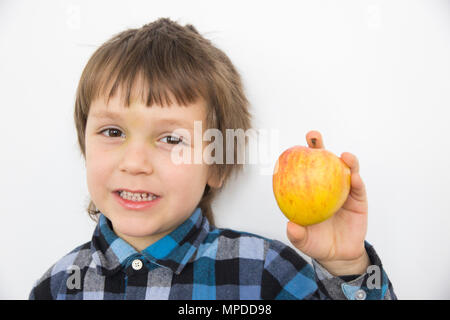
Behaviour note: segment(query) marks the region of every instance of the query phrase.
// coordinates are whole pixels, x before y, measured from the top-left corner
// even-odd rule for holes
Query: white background
[[[346,151],[355,154],[360,162],[360,173],[367,187],[369,202],[369,225],[366,239],[375,247],[400,299],[450,299],[450,186],[450,125],[450,1],[242,1],[4,1],[0,1],[0,88],[1,92],[0,223],[0,299],[27,299],[33,284],[52,264],[77,246],[90,240],[94,226],[84,209],[88,200],[84,163],[77,148],[73,111],[75,91],[82,70],[95,49],[114,34],[129,28],[139,27],[160,17],[168,17],[182,24],[191,23],[206,37],[227,53],[241,74],[255,116],[254,127],[279,131],[279,142],[269,158],[274,161],[278,153],[293,145],[306,145],[305,134],[311,130],[321,131],[327,149],[338,155]],[[217,225],[255,233],[289,243],[285,232],[287,220],[278,209],[273,194],[270,174],[262,174],[260,165],[251,165],[236,179],[231,181],[214,205]]]

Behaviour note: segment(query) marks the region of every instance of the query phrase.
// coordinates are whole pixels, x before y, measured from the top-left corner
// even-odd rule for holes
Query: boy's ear
[[[207,183],[211,188],[219,188],[221,187],[223,183],[224,177],[220,178],[221,177],[217,177],[217,175],[211,174],[211,175],[208,180]]]

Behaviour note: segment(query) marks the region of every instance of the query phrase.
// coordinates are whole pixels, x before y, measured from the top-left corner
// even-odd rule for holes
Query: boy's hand
[[[330,218],[320,223],[304,227],[296,224],[290,221],[287,224],[287,234],[288,238],[294,246],[307,255],[316,260],[332,274],[336,276],[365,273],[370,261],[364,246],[364,242],[367,230],[368,203],[365,186],[359,174],[359,166],[358,159],[351,153],[345,152],[341,154],[341,159],[348,165],[351,170],[351,187],[348,198],[340,209]],[[318,131],[309,131],[306,137],[309,148],[324,148],[323,141],[321,135]]]

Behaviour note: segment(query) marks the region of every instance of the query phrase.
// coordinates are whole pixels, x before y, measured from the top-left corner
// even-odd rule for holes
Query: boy
[[[356,157],[348,153],[341,155],[352,171],[352,190],[345,204],[333,217],[322,223],[305,228],[288,222],[287,231],[289,239],[294,246],[312,258],[313,268],[290,247],[280,242],[249,233],[215,227],[211,202],[232,174],[242,168],[235,159],[233,164],[175,163],[173,159],[174,148],[186,152],[193,149],[194,123],[200,120],[204,129],[217,127],[224,135],[227,128],[248,130],[251,117],[239,74],[225,54],[200,35],[191,24],[183,27],[167,18],[162,18],[139,29],[130,29],[118,34],[97,49],[85,67],[78,86],[74,115],[80,148],[86,163],[88,188],[92,200],[87,208],[91,218],[98,222],[91,240],[76,248],[54,264],[36,283],[28,299],[396,299],[392,286],[374,249],[364,240],[367,227],[367,200]],[[311,130],[306,137],[310,147],[324,148],[320,133]],[[185,134],[173,134],[180,127]]]

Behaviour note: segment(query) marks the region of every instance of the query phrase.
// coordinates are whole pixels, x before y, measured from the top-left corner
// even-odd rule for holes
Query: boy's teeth
[[[128,200],[137,201],[150,201],[156,198],[156,196],[152,194],[148,193],[136,194],[125,191],[122,191],[118,194],[123,198]]]

